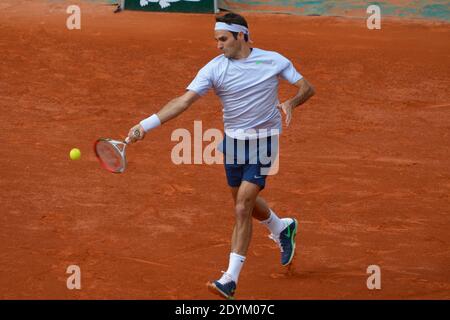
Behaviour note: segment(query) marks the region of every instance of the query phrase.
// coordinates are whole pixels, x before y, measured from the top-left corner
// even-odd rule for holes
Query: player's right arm
[[[138,124],[132,127],[129,131],[128,136],[132,143],[138,140],[142,140],[147,132],[156,127],[176,117],[180,114],[187,110],[194,102],[201,97],[195,91],[189,90],[181,96],[175,98],[170,101],[155,114],[154,114],[148,118],[143,120]],[[135,131],[139,131],[139,135],[136,135]]]
[[[201,97],[194,91],[188,90],[185,94],[172,100],[163,107],[157,114],[157,115],[160,120],[162,124],[176,117],[183,112],[189,108],[194,102]]]

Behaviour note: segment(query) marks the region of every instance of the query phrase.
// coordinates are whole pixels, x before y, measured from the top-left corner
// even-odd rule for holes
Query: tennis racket
[[[125,151],[127,146],[131,141],[128,136],[124,141],[115,140],[108,138],[99,138],[94,144],[94,152],[102,167],[110,172],[115,173],[122,173],[126,168],[127,164]],[[133,134],[137,139],[140,134],[139,130],[135,130]]]

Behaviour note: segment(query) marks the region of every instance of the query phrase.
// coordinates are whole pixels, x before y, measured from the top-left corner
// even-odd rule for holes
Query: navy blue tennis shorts
[[[228,185],[231,187],[237,187],[241,185],[242,181],[247,181],[255,184],[259,186],[261,190],[265,188],[266,179],[268,171],[275,159],[278,148],[277,144],[272,148],[273,143],[278,144],[278,136],[271,136],[264,138],[245,140],[234,139],[226,135],[218,149],[224,153],[224,164]]]

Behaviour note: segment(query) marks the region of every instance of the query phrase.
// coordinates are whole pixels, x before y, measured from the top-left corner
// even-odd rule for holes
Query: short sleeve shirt
[[[275,107],[279,104],[278,95],[279,78],[283,78],[293,85],[303,77],[295,68],[290,60],[276,52],[253,48],[250,54],[247,58],[237,60],[226,58],[223,54],[213,59],[200,70],[195,78],[186,89],[193,91],[202,96],[212,87],[222,102],[225,134],[234,138],[241,139],[253,138],[271,134],[271,132],[281,132],[281,116],[279,110]]]

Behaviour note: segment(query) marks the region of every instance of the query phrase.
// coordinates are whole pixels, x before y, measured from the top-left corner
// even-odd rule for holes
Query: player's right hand
[[[139,140],[142,140],[145,136],[145,132],[143,128],[140,124],[137,124],[130,129],[128,134],[128,138],[131,143],[133,143]]]

